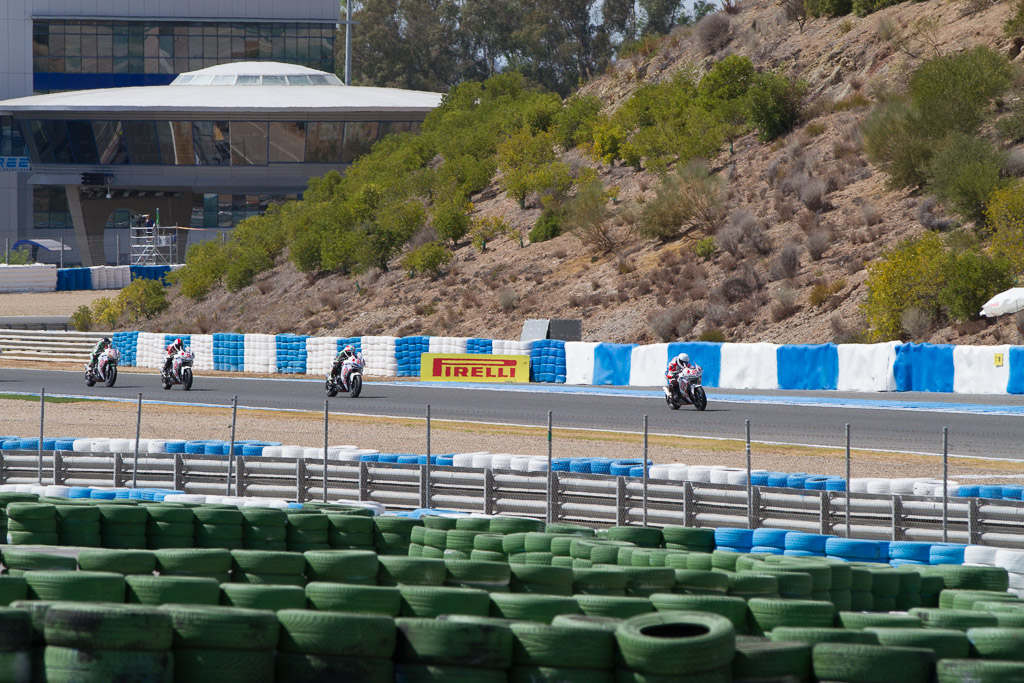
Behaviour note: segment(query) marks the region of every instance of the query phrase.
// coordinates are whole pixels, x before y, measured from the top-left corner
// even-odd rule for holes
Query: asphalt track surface
[[[648,414],[651,433],[724,438],[743,438],[746,420],[750,420],[752,441],[843,447],[845,423],[850,423],[853,448],[936,454],[942,454],[942,427],[948,427],[950,454],[1024,460],[1024,397],[927,394],[847,394],[832,392],[743,391],[708,388],[709,404],[703,413],[688,407],[672,412],[655,389],[521,385],[513,391],[499,387],[473,388],[420,384],[416,382],[367,382],[358,400],[341,395],[330,400],[331,413],[423,418],[429,402],[433,419],[544,426],[550,409],[555,427],[641,432],[643,416]],[[240,407],[322,411],[325,398],[321,379],[267,379],[197,375],[193,390],[184,393],[178,386],[163,392],[157,372],[121,372],[115,387],[86,387],[81,372],[0,368],[0,393],[37,393],[44,386],[48,395],[66,395],[135,400],[141,391],[144,400],[227,406],[236,394]]]

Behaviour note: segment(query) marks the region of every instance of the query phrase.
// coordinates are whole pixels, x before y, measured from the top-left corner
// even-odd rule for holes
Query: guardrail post
[[[691,527],[696,526],[696,518],[693,500],[693,490],[692,483],[688,481],[683,481],[683,508],[684,526]]]
[[[304,458],[296,458],[296,502],[301,503],[306,500],[306,470]]]
[[[225,495],[231,496],[232,467],[235,455],[234,451],[236,426],[237,408],[237,395],[234,395],[232,401],[232,413],[230,429],[230,438],[228,458],[228,464],[226,484]]]
[[[183,458],[181,454],[174,454],[173,457],[172,482],[172,486],[175,490],[184,491],[183,474]]]
[[[628,522],[627,509],[626,488],[625,477],[621,476],[616,476],[616,526],[625,526]]]
[[[943,488],[942,529],[942,537],[943,543],[948,543],[948,427],[943,427]]]
[[[323,489],[322,502],[327,504],[328,478],[328,442],[329,424],[328,401],[326,398],[324,404],[324,426],[323,459]]]
[[[980,544],[982,532],[979,515],[979,498],[966,498],[968,505],[968,519],[967,519],[969,542],[971,544]]]
[[[550,523],[554,521],[552,504],[553,500],[553,488],[552,427],[552,411],[549,410],[547,414],[547,464],[546,511],[546,522]]]
[[[38,449],[37,471],[39,484],[41,485],[43,481],[43,456],[44,426],[45,404],[45,388],[41,388],[40,397],[40,413]]]
[[[752,466],[751,447],[750,422],[748,418],[745,422],[745,444],[746,466],[746,482],[747,504],[747,511],[748,529],[758,528],[754,525],[752,482]]]
[[[358,488],[358,500],[363,501],[367,500],[369,496],[369,487],[368,466],[368,462],[360,462],[359,465]]]
[[[115,453],[113,463],[113,479],[112,486],[115,488],[120,488],[122,481],[122,473],[123,461],[122,454],[118,453]]]
[[[755,529],[760,527],[761,520],[760,516],[761,506],[761,487],[751,487],[750,492],[748,511],[748,528]]]
[[[426,465],[419,465],[419,496],[420,500],[419,505],[422,508],[428,508],[429,506],[427,501],[429,497],[428,490],[429,483],[427,467]]]
[[[846,538],[851,538],[851,503],[850,499],[851,479],[851,459],[850,436],[850,423],[845,423],[845,462],[846,466],[845,497],[845,534]]]
[[[236,456],[235,459],[236,474],[235,485],[235,496],[241,497],[245,495],[246,485],[244,479],[246,475],[245,468],[245,459],[241,456]]]
[[[63,483],[64,479],[63,472],[63,461],[59,451],[54,450],[53,453],[53,481],[55,485],[59,485]]]
[[[831,499],[826,490],[821,490],[819,500],[819,525],[820,529],[819,533],[824,534],[831,534]]]
[[[0,450],[0,483],[7,483],[7,470],[6,461],[3,450]]]
[[[139,441],[141,429],[142,395],[142,392],[138,393],[137,414],[136,437],[134,444],[133,471],[132,484],[132,488],[137,488],[138,457],[139,449]]]
[[[484,470],[483,499],[483,514],[488,515],[493,514],[494,506],[494,477],[493,470],[489,467]]]
[[[643,423],[643,460],[642,464],[643,468],[643,494],[642,523],[643,527],[647,527],[648,523],[648,481],[649,477],[648,468],[648,416],[644,414]]]
[[[430,404],[426,404],[426,458],[425,469],[422,475],[425,480],[423,487],[423,491],[421,507],[430,508],[432,499],[431,492],[431,431],[431,409]]]
[[[903,514],[902,497],[899,495],[892,495],[891,516],[892,516],[891,535],[891,541],[898,541],[903,540],[904,534],[903,521]]]

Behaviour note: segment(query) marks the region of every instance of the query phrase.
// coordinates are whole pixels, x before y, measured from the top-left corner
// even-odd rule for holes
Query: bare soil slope
[[[932,1],[902,4],[863,18],[813,19],[802,30],[768,0],[746,1],[731,22],[722,46],[707,50],[700,27],[676,30],[653,53],[620,61],[612,71],[582,88],[614,108],[645,81],[660,81],[692,63],[704,69],[730,52],[749,56],[758,67],[785,69],[809,84],[807,121],[783,139],[767,145],[749,133],[711,160],[712,169],[727,179],[727,195],[718,234],[719,251],[706,262],[693,256],[693,245],[700,233],[666,244],[634,237],[622,214],[610,220],[622,245],[613,253],[597,255],[572,234],[530,245],[525,237],[541,212],[537,202],[523,210],[494,184],[472,200],[480,215],[501,215],[518,231],[512,240],[499,239],[481,254],[468,244],[458,247],[452,271],[442,279],[410,278],[396,269],[354,277],[305,277],[284,261],[242,292],[216,292],[199,305],[178,296],[168,312],[148,324],[148,328],[169,331],[291,332],[345,335],[422,334],[517,338],[524,319],[535,317],[583,318],[585,340],[644,343],[670,338],[691,339],[710,329],[720,330],[728,341],[806,343],[853,340],[864,325],[860,309],[865,296],[865,264],[900,240],[923,232],[919,216],[930,209],[924,196],[887,190],[884,177],[863,156],[858,128],[879,88],[898,88],[922,58],[984,44],[1009,53],[1011,49],[1000,28],[1012,9],[1009,4]],[[616,209],[653,198],[659,179],[650,173],[596,163],[577,150],[565,155],[570,164],[593,166],[607,186],[619,187]],[[1010,321],[970,323],[934,331],[918,341],[980,343],[1011,341],[1016,335]]]

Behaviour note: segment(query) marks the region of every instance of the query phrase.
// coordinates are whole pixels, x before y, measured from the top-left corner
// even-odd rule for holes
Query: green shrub
[[[510,235],[512,230],[508,223],[503,218],[486,216],[473,219],[469,232],[473,245],[481,252],[485,251],[488,243],[500,236],[506,235]]]
[[[615,250],[617,243],[608,220],[609,216],[608,203],[612,193],[606,190],[601,180],[595,177],[582,182],[579,186],[575,195],[562,206],[563,224],[586,248],[598,253],[607,253]]]
[[[750,122],[758,131],[759,139],[765,142],[773,140],[792,129],[800,118],[802,103],[806,90],[806,84],[777,72],[766,72],[758,75],[749,92],[748,113]]]
[[[859,17],[864,17],[872,13],[893,5],[898,4],[904,0],[852,0],[851,8],[854,14]]]
[[[711,227],[718,216],[721,204],[721,180],[716,176],[712,175],[706,165],[695,162],[678,168],[675,174],[664,176],[653,199],[644,204],[640,214],[637,231],[641,236],[666,241],[677,237],[693,226]]]
[[[933,233],[928,233],[919,238],[905,240],[870,263],[867,268],[868,274],[866,281],[868,292],[864,308],[866,317],[876,340],[883,341],[898,339],[902,331],[901,316],[907,310],[915,307],[936,315],[939,307],[938,296],[944,285],[945,269],[945,249],[939,237]]]
[[[472,209],[472,205],[467,199],[460,195],[456,195],[444,201],[436,202],[432,208],[431,222],[437,234],[442,240],[446,240],[452,243],[456,243],[466,235],[470,226],[470,220],[469,213]]]
[[[555,210],[549,208],[543,211],[529,234],[529,239],[531,243],[537,243],[546,241],[554,238],[560,235],[562,231],[562,223],[560,214]]]
[[[952,249],[948,255],[945,265],[945,284],[939,295],[939,300],[950,318],[959,322],[977,318],[982,307],[992,296],[1013,286],[1015,280],[1013,268],[1009,260],[1001,256],[991,257],[976,247],[964,250]]]
[[[697,241],[694,246],[694,252],[697,257],[706,260],[711,258],[716,252],[716,247],[714,237],[708,236]]]
[[[436,241],[428,243],[409,252],[402,258],[401,265],[410,277],[419,274],[425,274],[437,277],[444,274],[454,255],[441,243]]]
[[[511,135],[499,144],[497,151],[497,165],[502,174],[499,184],[519,204],[520,208],[525,208],[526,197],[538,184],[538,172],[556,161],[553,145],[553,136],[548,133],[533,134],[524,128]]]
[[[757,74],[753,64],[747,56],[730,55],[715,63],[700,81],[698,87],[698,92],[705,107],[718,113],[726,123],[738,126],[745,123],[747,106],[746,97],[750,88],[756,80]]]
[[[711,328],[705,330],[698,336],[697,341],[705,342],[724,343],[727,341],[726,337],[723,331],[717,328]]]
[[[21,247],[21,248],[9,250],[6,255],[6,263],[10,265],[25,265],[33,263],[30,249],[27,247]]]
[[[151,317],[165,310],[169,305],[165,287],[160,281],[148,279],[136,279],[120,291],[116,298],[115,303],[120,312],[118,318],[134,323]]]
[[[1009,142],[1018,143],[1024,140],[1024,101],[1017,97],[1010,105],[1010,112],[996,121],[996,127],[1002,137]]]
[[[806,0],[805,4],[808,4],[808,14],[813,17],[825,16],[834,18],[850,14],[853,9],[853,0]]]
[[[928,167],[928,189],[941,199],[954,211],[966,220],[973,221],[979,228],[984,226],[987,202],[994,191],[1006,183],[1000,176],[1000,171],[1005,162],[1005,154],[986,141],[969,135],[953,134],[941,143]]]
[[[986,212],[986,225],[992,233],[992,248],[995,253],[1007,259],[1016,273],[1024,271],[1024,182],[1016,181],[1011,185],[997,190],[990,196]]]
[[[82,332],[86,332],[91,330],[93,323],[92,311],[88,305],[80,305],[69,318],[69,324],[76,330]]]
[[[1017,0],[1014,5],[1014,12],[1012,16],[1005,21],[1003,26],[1004,32],[1008,38],[1024,38],[1024,1]]]
[[[106,297],[102,297],[93,301],[92,306],[92,316],[94,323],[99,325],[104,328],[111,329],[117,325],[123,311],[123,305],[120,301]]]
[[[204,299],[212,288],[220,283],[227,269],[228,263],[227,249],[218,239],[192,245],[188,248],[185,267],[168,275],[168,280],[179,283],[181,294],[195,301]]]
[[[555,142],[566,150],[579,146],[592,143],[594,138],[594,126],[602,106],[601,100],[594,96],[583,96],[575,95],[569,99],[565,106],[554,116],[553,129]]]

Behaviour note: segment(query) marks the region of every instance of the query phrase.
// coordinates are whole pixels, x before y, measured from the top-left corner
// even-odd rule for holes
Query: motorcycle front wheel
[[[350,397],[356,398],[360,395],[362,386],[362,378],[360,373],[353,373],[349,380],[350,385],[349,392]]]
[[[192,370],[189,368],[184,368],[181,373],[181,381],[183,390],[188,391],[192,388],[193,380]]]
[[[108,368],[108,372],[107,377],[105,381],[106,386],[109,388],[114,386],[117,378],[117,366],[112,366]]]
[[[332,397],[336,396],[338,392],[338,388],[336,384],[328,378],[325,383],[325,392],[328,397]]]
[[[692,394],[694,407],[699,411],[703,411],[707,406],[707,398],[703,387],[693,387]]]
[[[170,390],[172,386],[172,382],[169,377],[161,375],[162,386],[164,390]]]
[[[95,385],[96,381],[92,376],[91,372],[87,372],[85,379],[86,386],[91,387]]]

